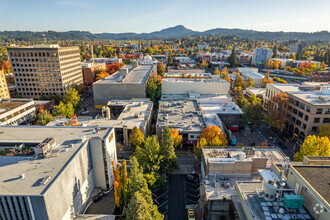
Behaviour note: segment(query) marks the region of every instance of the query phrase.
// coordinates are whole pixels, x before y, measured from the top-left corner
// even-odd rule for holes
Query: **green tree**
[[[121,177],[122,193],[122,202],[125,203],[127,199],[128,193],[128,185],[127,170],[126,161],[127,160],[123,159],[122,164]]]
[[[157,136],[153,135],[146,138],[145,142],[144,147],[137,147],[136,150],[136,156],[140,165],[143,167],[145,173],[156,173],[160,170],[160,165],[163,159],[163,157],[161,154]]]
[[[265,86],[269,83],[275,83],[270,79],[269,74],[269,70],[265,75],[265,76],[262,83],[263,87],[267,87]]]
[[[171,131],[170,131],[169,127],[166,126],[163,131],[162,133],[162,137],[160,147],[160,152],[163,158],[162,162],[161,163],[161,169],[164,173],[169,174],[170,174],[175,170],[179,168],[178,166],[178,162],[174,147],[174,142]]]
[[[153,202],[151,196],[151,192],[150,194],[149,192],[150,196],[145,195],[145,192],[141,192],[137,191],[133,195],[129,202],[125,211],[125,219],[130,220],[163,220],[164,216],[158,211],[157,205],[153,204]]]
[[[158,62],[157,65],[157,74],[161,76],[162,77],[164,77],[165,69],[165,67],[162,62]]]
[[[294,156],[294,160],[297,161],[302,161],[304,156],[330,156],[330,141],[328,137],[321,137],[313,135],[309,135],[304,141],[300,148],[300,151],[295,154]]]
[[[65,104],[71,103],[76,110],[79,108],[80,98],[79,91],[74,88],[69,88],[66,92],[62,99],[62,102]]]
[[[129,138],[129,144],[135,148],[138,147],[142,147],[144,143],[144,135],[141,131],[140,129],[139,129],[135,126],[131,132]]]
[[[161,76],[157,75],[155,75],[150,77],[147,83],[147,95],[151,100],[154,104],[155,105],[157,105],[159,99],[161,95],[161,86],[162,80]]]
[[[225,79],[225,76],[229,74],[229,70],[228,72],[227,67],[226,65],[222,70],[220,76],[221,74],[220,78]]]
[[[244,106],[248,104],[248,101],[247,101],[242,93],[241,92],[238,96],[237,101],[236,99],[236,104],[241,108],[245,107]]]
[[[246,84],[247,87],[253,87],[254,85],[254,80],[253,79],[249,79]]]
[[[124,210],[125,218],[130,220],[133,219],[139,220],[148,219],[163,219],[163,217],[158,211],[157,206],[153,202],[151,192],[148,187],[147,182],[143,175],[142,168],[140,166],[136,157],[132,156],[130,159],[130,166],[131,164],[129,183],[129,193],[130,197],[131,197],[126,209]]]
[[[319,131],[319,136],[322,137],[328,137],[330,140],[330,124],[328,123],[329,124],[324,124],[320,126]]]
[[[242,122],[247,125],[250,124],[258,126],[260,126],[263,120],[262,108],[261,104],[260,104],[256,102],[252,102],[254,103],[250,103],[244,106],[243,109]]]
[[[60,105],[55,106],[54,109],[53,115],[58,116],[64,116],[70,118],[73,114],[74,116],[74,111],[75,111],[73,106],[70,102],[66,104],[65,105],[62,101],[58,104]]]
[[[232,52],[228,60],[228,61],[232,67],[236,67],[239,66],[238,61],[238,59],[235,52],[235,48],[233,46]]]
[[[53,117],[48,110],[43,110],[45,109],[41,110],[40,110],[38,115],[37,116],[37,120],[40,125],[45,125],[52,121],[53,119]]]

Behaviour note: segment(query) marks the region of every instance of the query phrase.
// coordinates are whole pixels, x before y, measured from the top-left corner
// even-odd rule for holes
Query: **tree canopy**
[[[309,135],[304,141],[300,148],[300,151],[295,154],[294,156],[294,160],[297,161],[302,161],[304,156],[330,156],[330,141],[328,137],[321,137],[314,135]]]
[[[139,129],[135,126],[131,132],[129,138],[129,144],[135,148],[138,147],[142,147],[144,143],[144,135],[141,131],[140,129]]]

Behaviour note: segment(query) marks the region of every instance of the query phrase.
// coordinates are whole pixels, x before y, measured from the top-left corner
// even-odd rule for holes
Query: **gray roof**
[[[41,195],[47,186],[51,184],[67,165],[76,152],[79,151],[84,144],[78,141],[81,136],[85,135],[87,140],[93,137],[99,137],[104,138],[111,129],[100,130],[98,134],[91,128],[86,127],[82,128],[74,127],[76,128],[68,127],[66,128],[60,127],[17,126],[0,127],[0,142],[3,146],[7,143],[13,143],[17,144],[26,143],[39,143],[48,137],[55,138],[57,147],[45,158],[41,159],[37,159],[32,156],[0,156],[0,195]],[[45,185],[40,185],[40,179],[47,177],[47,176],[51,176],[49,183]],[[58,151],[63,148],[68,151],[59,154]],[[26,175],[24,180],[18,179],[21,174]],[[70,143],[74,146],[69,147]]]

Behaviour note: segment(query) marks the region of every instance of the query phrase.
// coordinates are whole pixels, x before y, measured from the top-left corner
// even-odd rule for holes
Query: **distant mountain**
[[[6,31],[0,32],[0,40],[7,41],[11,39],[33,41],[40,39],[42,39],[42,34],[46,34],[47,39],[54,40],[81,40],[85,39],[100,40],[137,40],[170,39],[184,37],[209,36],[210,35],[229,35],[257,40],[285,40],[324,41],[330,41],[330,33],[327,31],[316,32],[312,33],[302,32],[269,32],[249,30],[218,28],[200,32],[191,30],[186,28],[182,25],[176,25],[178,26],[167,28],[162,30],[149,33],[143,33],[139,34],[135,33],[105,33],[95,34],[85,31],[79,31],[57,32],[53,31],[43,32],[19,31]]]

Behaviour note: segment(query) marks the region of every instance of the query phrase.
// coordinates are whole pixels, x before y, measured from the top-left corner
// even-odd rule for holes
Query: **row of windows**
[[[62,84],[60,83],[39,83],[41,84],[37,83],[17,83],[17,86],[25,86],[23,87],[17,88],[18,91],[40,91],[40,89],[40,88],[28,88],[31,87],[36,87],[34,86],[41,87],[62,87]],[[60,91],[64,90],[62,88],[60,88],[62,89],[56,89]],[[41,88],[41,90],[43,90],[43,88]]]
[[[60,57],[61,56],[75,54],[80,54],[80,51],[78,50],[73,50],[69,51],[59,52]]]
[[[59,68],[55,69],[57,68],[46,69],[42,68],[43,69],[37,68],[39,69],[13,69],[15,73],[16,72],[60,72],[60,69]]]
[[[290,119],[292,122],[299,126],[303,125],[301,126],[303,127],[301,128],[306,129],[307,125],[306,127],[306,124],[302,123],[303,122],[293,116],[291,116]],[[330,123],[330,118],[324,118],[323,121],[323,123]],[[319,118],[314,118],[314,123],[320,123],[321,121],[321,119]]]
[[[59,73],[42,73],[36,74],[38,73],[32,74],[27,73],[25,74],[15,74],[15,77],[16,81],[27,81],[27,79],[28,78],[18,78],[21,77],[39,77],[37,78],[44,77],[61,77],[61,74]],[[29,79],[28,79],[29,82],[31,80]],[[37,79],[36,81],[38,81]]]
[[[57,66],[58,68],[59,64],[57,63],[51,63],[53,64],[47,63],[40,63],[34,64],[36,63],[30,64],[32,63],[28,64],[13,63],[12,66],[15,67],[45,67],[43,66],[48,67],[46,66],[52,67],[53,65],[53,67]]]
[[[14,117],[24,112],[29,110],[30,109],[34,108],[34,105],[31,105],[23,109],[11,114],[12,115],[8,115],[0,119],[1,122],[5,121]]]
[[[10,52],[10,57],[54,57],[58,56],[57,52]]]
[[[58,95],[63,96],[64,94],[64,93],[48,92],[41,92],[43,93],[37,92],[21,92],[23,93],[19,93],[23,96],[35,96],[40,97],[41,95],[48,96],[54,96]]]
[[[302,109],[308,111],[306,112],[310,112],[311,108],[308,104],[306,107],[305,103],[300,102],[297,100],[292,99],[294,98],[289,98],[289,102]],[[330,114],[330,108],[324,108],[326,109],[321,108],[317,108],[315,114]]]
[[[12,58],[11,60],[13,64],[14,67],[15,62],[14,64],[15,60],[17,63],[18,61],[21,62],[40,62],[38,61],[43,62],[43,61],[46,62],[58,62],[59,60],[58,58],[54,59],[55,58],[51,59],[50,58],[48,59],[26,59],[18,58],[20,59],[15,58],[17,59]],[[18,63],[17,65],[19,65]],[[23,65],[22,63],[21,65]]]

